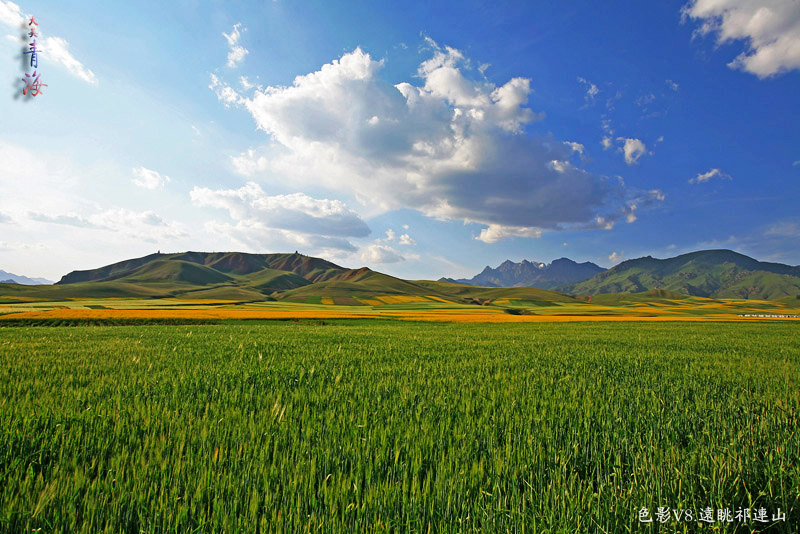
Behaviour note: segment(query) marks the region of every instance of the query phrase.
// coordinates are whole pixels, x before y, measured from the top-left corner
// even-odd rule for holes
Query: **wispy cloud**
[[[20,27],[24,24],[25,16],[18,5],[10,1],[4,0],[0,0],[0,22],[8,26],[15,27]]]
[[[373,244],[366,247],[361,254],[361,259],[370,264],[380,264],[395,263],[404,261],[405,259],[399,252],[389,246],[377,244]]]
[[[351,237],[365,237],[370,234],[370,229],[358,215],[339,200],[317,199],[302,193],[269,196],[253,181],[238,189],[216,190],[196,186],[190,193],[191,202],[198,207],[211,207],[225,209],[237,224],[211,222],[210,227],[214,232],[225,234],[251,246],[262,247],[273,245],[278,241],[288,246],[301,246],[319,250],[323,248],[354,251],[355,247],[345,239]]]
[[[47,37],[43,39],[41,46],[42,53],[51,60],[62,65],[73,75],[92,85],[98,85],[98,80],[94,72],[74,57],[69,50],[69,44],[65,39],[58,37]]]
[[[152,242],[158,239],[174,239],[187,236],[187,233],[179,223],[165,221],[162,217],[150,210],[140,212],[124,208],[110,208],[87,216],[75,213],[57,214],[48,214],[37,212],[28,212],[27,217],[33,221],[57,225],[74,227],[98,231],[104,230],[126,235],[136,239]]]
[[[246,32],[246,28],[242,28],[241,22],[234,25],[230,34],[222,33],[228,43],[229,49],[227,57],[227,66],[233,68],[243,61],[245,57],[250,51],[239,44],[241,37],[241,33],[240,28]]]
[[[67,40],[57,36],[47,37],[42,36],[37,42],[37,50],[50,61],[63,66],[74,76],[92,85],[98,85],[98,80],[94,72],[73,56],[69,49],[69,44]],[[26,17],[19,5],[7,0],[0,0],[0,22],[15,29],[25,26]],[[13,36],[7,36],[13,40],[18,40]]]
[[[732,180],[731,176],[723,172],[717,168],[713,168],[705,173],[700,173],[695,177],[688,180],[689,184],[695,184],[707,182],[714,178]]]
[[[219,101],[223,103],[226,107],[230,107],[231,104],[241,104],[245,102],[245,99],[234,89],[229,85],[224,82],[217,76],[211,72],[210,77],[211,82],[208,87],[215,93]]]
[[[578,77],[577,79],[585,88],[585,94],[584,98],[587,106],[594,103],[596,98],[600,91],[598,87],[593,83],[589,81],[582,77]]]

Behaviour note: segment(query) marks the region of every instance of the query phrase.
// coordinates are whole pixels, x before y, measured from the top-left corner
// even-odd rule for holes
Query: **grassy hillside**
[[[0,298],[49,300],[54,301],[79,298],[163,298],[237,300],[242,301],[286,300],[309,303],[363,305],[376,298],[389,297],[398,303],[397,297],[417,297],[422,300],[507,307],[581,302],[594,295],[596,304],[614,304],[615,298],[607,294],[627,294],[624,302],[632,302],[631,294],[638,294],[652,302],[671,301],[689,296],[699,297],[774,300],[800,295],[800,268],[761,262],[731,251],[703,251],[663,260],[648,257],[627,261],[586,281],[559,288],[563,293],[530,287],[485,287],[438,281],[408,281],[365,268],[347,269],[322,259],[297,254],[268,254],[187,252],[170,254],[155,254],[85,271],[76,271],[64,276],[58,284],[50,286],[24,286],[13,284],[0,284]]]
[[[248,286],[261,291],[278,291],[297,288],[311,284],[312,282],[294,273],[275,269],[265,268],[265,269],[243,276],[240,280]]]
[[[800,294],[800,268],[776,263],[761,262],[729,250],[710,250],[687,254],[664,260],[647,257],[626,261],[605,272],[585,281],[560,287],[559,291],[582,295],[596,295],[608,293],[634,293],[657,289],[665,290],[685,295],[716,298],[773,299]]]
[[[414,281],[415,284],[433,291],[446,295],[463,299],[473,299],[482,301],[515,300],[537,302],[572,302],[577,301],[574,297],[548,290],[529,287],[483,287],[466,285],[448,282],[434,281]]]
[[[195,264],[234,277],[255,273],[268,269],[290,272],[314,282],[321,278],[329,277],[347,270],[326,260],[302,255],[298,253],[290,254],[253,254],[236,252],[214,253],[191,252],[168,254],[154,254],[113,264],[96,269],[72,272],[64,276],[57,284],[62,285],[90,281],[99,281],[124,278],[133,275],[136,270],[146,265],[165,262],[169,263],[180,262]]]
[[[278,298],[293,300],[310,297],[335,297],[368,298],[383,295],[400,295],[423,296],[432,295],[447,296],[416,283],[397,278],[365,268],[347,271],[315,284],[296,289],[282,292]]]
[[[203,286],[233,281],[233,278],[213,269],[194,263],[174,259],[166,260],[160,259],[148,263],[128,273],[121,274],[118,279],[133,283],[145,283],[161,281],[169,281]]]

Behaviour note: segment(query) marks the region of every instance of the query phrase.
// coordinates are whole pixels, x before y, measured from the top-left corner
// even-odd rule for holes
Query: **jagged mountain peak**
[[[560,258],[549,264],[542,262],[524,259],[518,263],[507,259],[495,268],[487,267],[478,275],[470,279],[451,280],[458,283],[480,286],[497,287],[534,287],[546,289],[569,283],[585,280],[605,270],[589,261],[579,264],[568,258]],[[449,281],[452,279],[443,279]]]

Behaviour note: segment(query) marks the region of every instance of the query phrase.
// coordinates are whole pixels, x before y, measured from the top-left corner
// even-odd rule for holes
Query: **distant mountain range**
[[[693,296],[717,298],[774,299],[800,295],[800,266],[793,266],[777,263],[762,262],[730,250],[706,250],[686,254],[667,259],[657,259],[649,256],[625,261],[612,268],[589,279],[557,287],[557,291],[570,294],[591,295],[628,292],[634,293],[660,289]]]
[[[550,289],[560,286],[589,279],[607,270],[591,262],[578,263],[567,258],[560,258],[549,264],[539,262],[524,260],[518,263],[506,260],[496,268],[486,267],[482,272],[470,279],[459,279],[441,278],[440,281],[487,287],[532,287]]]
[[[17,284],[30,285],[53,284],[53,281],[42,278],[32,278],[7,272],[3,270],[0,270],[0,283],[13,283]]]
[[[373,305],[378,298],[395,303],[407,302],[409,295],[421,300],[487,305],[497,300],[535,302],[566,302],[585,301],[589,296],[618,293],[636,293],[643,298],[680,298],[684,296],[775,300],[800,297],[800,266],[762,262],[729,250],[706,250],[666,259],[644,258],[628,260],[606,271],[590,262],[579,264],[565,257],[548,264],[526,261],[518,263],[506,261],[495,269],[488,268],[471,280],[404,280],[366,268],[348,269],[323,259],[297,254],[253,254],[234,252],[189,252],[170,254],[153,254],[89,270],[70,272],[54,285],[27,285],[0,282],[0,299],[39,298],[54,300],[73,298],[140,297],[250,301],[283,300],[296,302],[353,305]],[[1,271],[0,280],[9,280],[12,275]],[[608,296],[591,300],[600,302]]]

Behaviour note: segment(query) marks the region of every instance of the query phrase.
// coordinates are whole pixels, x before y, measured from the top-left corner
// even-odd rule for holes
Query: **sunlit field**
[[[0,340],[0,532],[643,532],[745,531],[794,532],[800,520],[800,325],[794,321],[471,324],[385,320],[294,320],[178,325],[28,327],[2,321]],[[646,507],[652,517],[659,506],[687,510],[742,508],[786,513],[786,520],[752,523],[679,521],[640,523],[639,512]]]
[[[432,296],[385,295],[372,298],[311,297],[303,301],[248,301],[196,299],[192,300],[168,298],[136,299],[111,298],[95,299],[40,300],[0,297],[0,320],[69,320],[202,320],[213,321],[243,319],[315,319],[378,318],[423,321],[463,322],[467,323],[597,321],[689,321],[706,320],[740,322],[765,319],[748,315],[771,315],[770,320],[798,321],[798,317],[778,317],[788,315],[800,316],[800,300],[772,301],[698,298],[667,299],[632,297],[628,300],[610,294],[588,301],[545,302],[510,299],[488,300],[482,305],[450,301]]]

